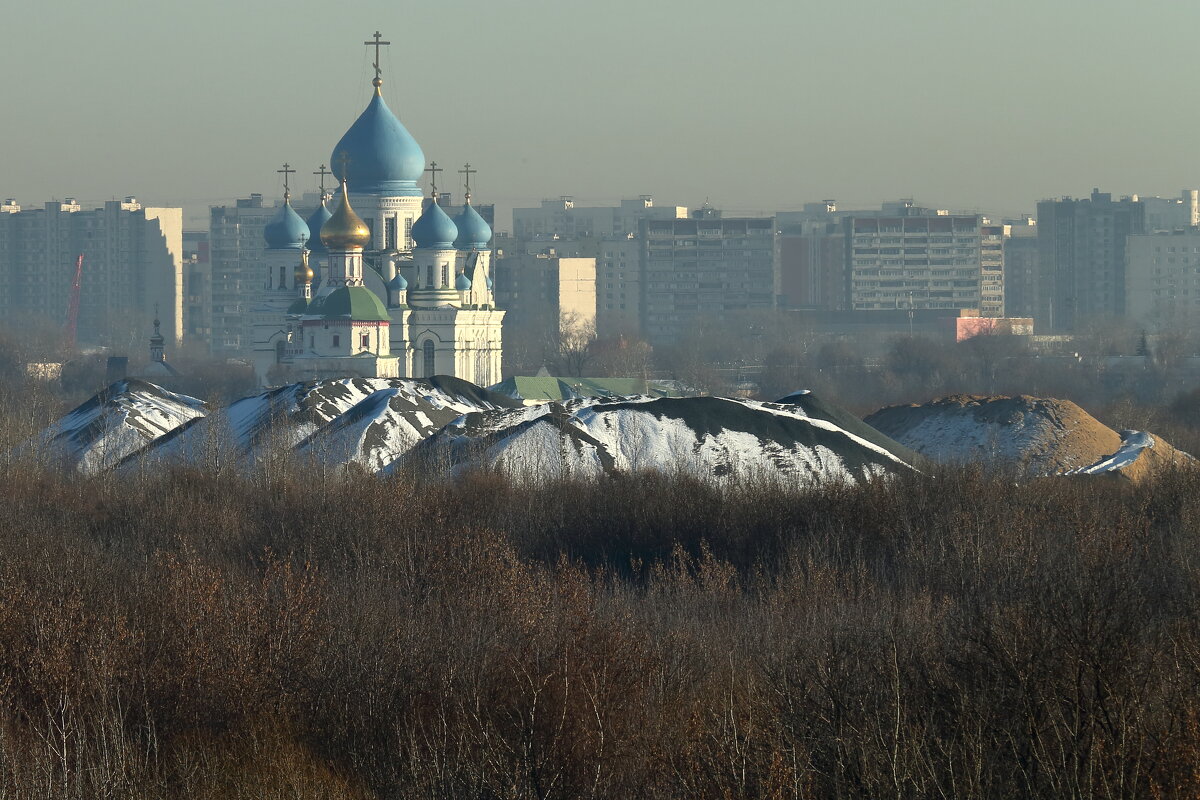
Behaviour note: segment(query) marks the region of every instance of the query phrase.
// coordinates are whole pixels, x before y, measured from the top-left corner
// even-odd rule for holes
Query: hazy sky
[[[299,167],[298,190],[316,188],[311,175],[370,98],[370,57],[361,43],[378,28],[394,44],[383,53],[385,98],[432,159],[455,169],[467,159],[478,168],[476,198],[508,208],[563,194],[601,204],[648,192],[663,204],[697,205],[706,198],[725,209],[770,211],[831,197],[847,208],[907,196],[929,205],[1001,213],[1032,211],[1038,198],[1091,191],[1171,195],[1199,184],[1200,105],[1194,85],[1200,4],[1178,0],[1025,0],[987,4],[962,0],[771,2],[755,0],[495,0],[274,2],[215,0],[194,3],[7,1],[0,36],[5,77],[0,83],[1,195],[31,206],[73,194],[87,205],[132,193],[148,204],[183,205],[192,219],[203,219],[206,206],[258,191],[272,196],[282,190],[276,170],[284,160]]]

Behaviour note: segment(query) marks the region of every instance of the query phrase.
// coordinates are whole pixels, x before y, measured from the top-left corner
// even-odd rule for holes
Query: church
[[[337,377],[427,377],[450,374],[485,387],[500,381],[503,311],[495,309],[492,274],[491,228],[471,204],[470,179],[474,171],[468,163],[462,171],[466,184],[465,204],[453,219],[438,202],[436,161],[427,168],[423,150],[383,100],[378,48],[386,44],[377,32],[369,46],[376,47],[374,91],[365,109],[333,149],[331,163],[340,188],[328,199],[322,184],[322,203],[306,221],[291,205],[288,175],[295,171],[284,164],[284,203],[264,229],[266,276],[251,313],[253,362],[259,382],[266,387],[301,380]],[[426,171],[431,175],[431,195],[425,198],[418,182]]]

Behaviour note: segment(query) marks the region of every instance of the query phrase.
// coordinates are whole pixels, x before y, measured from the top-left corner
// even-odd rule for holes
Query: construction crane
[[[66,339],[65,344],[68,354],[73,353],[75,349],[80,299],[81,278],[84,256],[81,252],[77,258],[69,298],[69,304],[67,314]]]

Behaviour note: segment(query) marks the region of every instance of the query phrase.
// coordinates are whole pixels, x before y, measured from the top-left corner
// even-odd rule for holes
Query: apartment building
[[[56,326],[66,326],[78,257],[82,256],[76,342],[127,349],[135,342],[140,346],[157,310],[165,340],[175,346],[184,336],[183,307],[182,208],[143,207],[132,195],[88,210],[72,198],[45,203],[41,208],[24,209],[12,198],[0,204],[0,295],[0,313],[8,319],[34,320]]]
[[[920,310],[980,309],[983,304],[982,218],[977,215],[940,214],[933,216],[898,216],[846,217],[843,222],[847,245],[846,252],[849,308],[855,311],[907,309]]]
[[[719,210],[705,207],[693,212],[689,219],[643,220],[640,227],[642,275],[642,334],[652,344],[674,343],[695,326],[702,316],[721,316],[740,311],[775,308],[778,289],[777,254],[774,217],[756,217],[724,218]]]
[[[1143,235],[1129,235],[1126,240],[1126,315],[1140,325],[1154,331],[1161,330],[1166,326],[1190,326],[1200,322],[1200,229],[1189,228]]]
[[[1126,237],[1145,232],[1145,207],[1136,197],[1126,197],[1114,202],[1111,195],[1095,189],[1089,198],[1077,199],[1069,197],[1039,202],[1037,209],[1039,251],[1034,314],[1038,329],[1050,332],[1071,332],[1088,321],[1123,316],[1126,311]]]

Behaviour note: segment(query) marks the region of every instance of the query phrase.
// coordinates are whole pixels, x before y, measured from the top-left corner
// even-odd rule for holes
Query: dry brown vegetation
[[[642,475],[524,490],[483,474],[452,485],[406,476],[323,481],[276,465],[270,476],[204,472],[71,480],[15,464],[3,474],[5,518],[0,546],[0,798],[223,798],[1196,797],[1200,784],[1200,473],[1177,470],[1141,487],[1054,478],[1027,483],[972,470],[806,493],[743,486],[723,491],[683,480]]]

